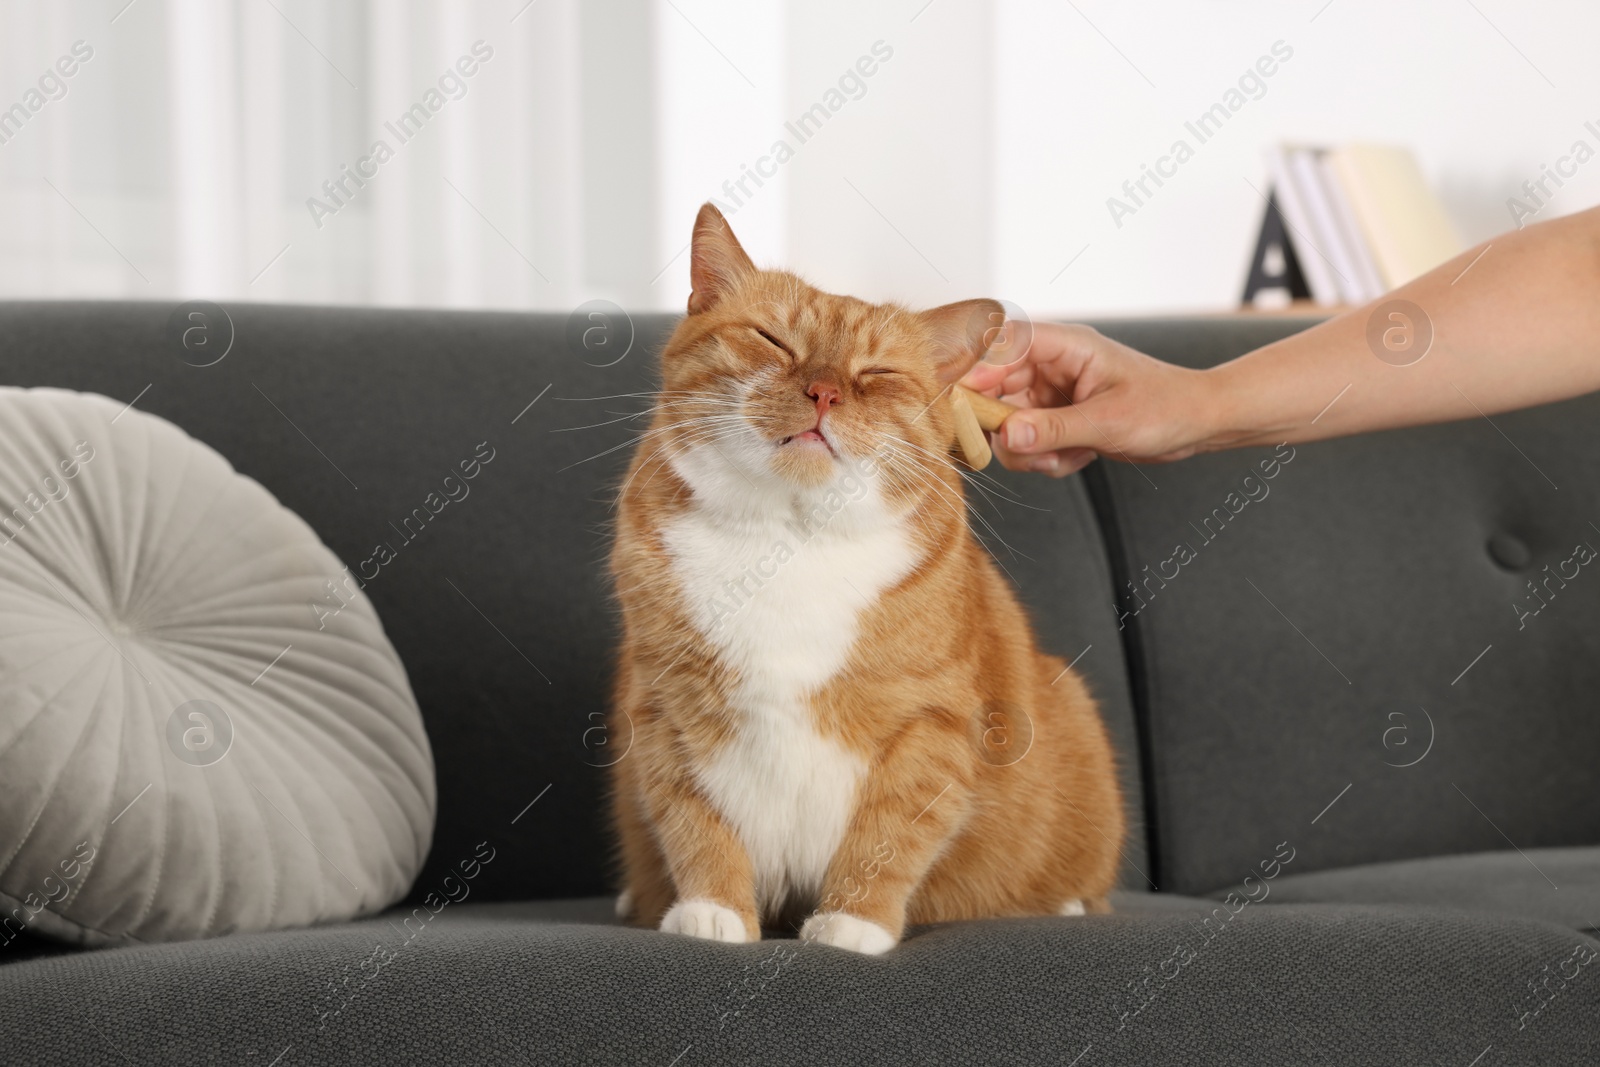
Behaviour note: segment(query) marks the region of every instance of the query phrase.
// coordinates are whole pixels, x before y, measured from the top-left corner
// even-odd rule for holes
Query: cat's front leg
[[[687,774],[671,774],[646,785],[646,802],[678,897],[667,911],[659,924],[662,931],[727,942],[759,941],[760,929],[751,864],[743,844]]]
[[[954,760],[947,775],[936,773],[941,762],[903,759],[870,774],[846,833],[827,870],[818,907],[802,926],[801,939],[868,954],[881,954],[899,942],[904,930],[909,900],[943,846],[965,819],[969,791]]]

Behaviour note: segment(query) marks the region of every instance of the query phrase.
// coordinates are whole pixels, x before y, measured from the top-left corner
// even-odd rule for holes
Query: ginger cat
[[[944,390],[980,357],[1003,311],[996,301],[967,301],[920,313],[820,292],[789,273],[756,270],[717,209],[704,205],[693,230],[689,311],[662,352],[663,387],[620,494],[612,565],[624,618],[612,730],[632,729],[632,750],[611,772],[624,882],[619,913],[665,931],[736,943],[760,939],[762,926],[804,918],[801,937],[868,954],[887,951],[910,923],[1107,910],[1124,824],[1111,747],[1092,696],[1060,659],[1039,652],[1016,596],[966,526],[962,478],[949,454],[955,433]]]

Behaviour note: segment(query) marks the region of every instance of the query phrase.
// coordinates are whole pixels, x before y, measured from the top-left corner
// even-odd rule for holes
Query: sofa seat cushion
[[[1344,905],[1243,906],[1162,897],[1129,902],[1122,914],[959,923],[921,929],[883,957],[864,957],[784,938],[733,946],[621,927],[605,920],[609,900],[538,905],[443,903],[431,919],[404,912],[319,928],[71,954],[0,966],[0,1026],[11,1062],[85,1064],[236,1062],[261,1064],[618,1063],[689,1067],[718,1064],[1114,1064],[1469,1063],[1492,1046],[1495,1063],[1575,1063],[1600,1061],[1600,942],[1549,922],[1409,907]]]
[[[1272,882],[1265,903],[1409,904],[1458,908],[1553,922],[1586,932],[1600,929],[1600,846],[1485,852],[1355,866],[1296,875],[1286,874]],[[1228,890],[1211,895],[1222,900]]]

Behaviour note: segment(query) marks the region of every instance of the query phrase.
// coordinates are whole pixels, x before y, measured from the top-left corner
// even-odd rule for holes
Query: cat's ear
[[[941,380],[952,383],[962,377],[1003,334],[1007,314],[1000,302],[990,299],[975,299],[944,305],[919,314],[932,336],[931,359]]]
[[[728,222],[716,207],[708,202],[699,209],[692,236],[690,267],[692,291],[688,301],[688,314],[694,314],[708,310],[742,279],[756,269],[735,236]]]

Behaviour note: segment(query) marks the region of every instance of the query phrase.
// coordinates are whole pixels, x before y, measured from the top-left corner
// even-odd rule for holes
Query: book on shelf
[[[1335,148],[1286,144],[1268,149],[1266,161],[1271,190],[1245,287],[1244,303],[1268,308],[1307,298],[1322,306],[1362,305],[1407,282],[1462,251],[1462,241],[1408,149],[1358,143]]]

